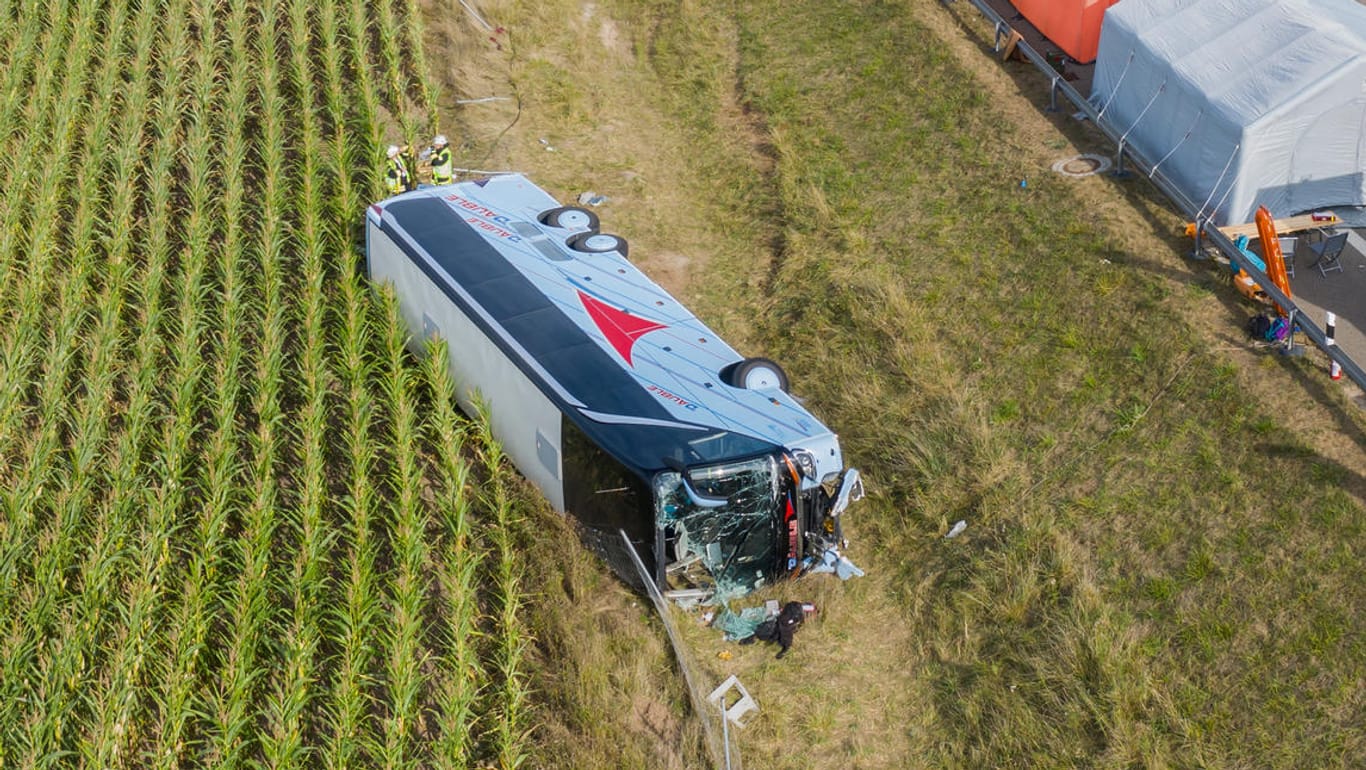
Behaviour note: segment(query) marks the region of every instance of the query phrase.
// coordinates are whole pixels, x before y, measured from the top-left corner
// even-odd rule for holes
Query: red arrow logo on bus
[[[579,290],[578,295],[589,316],[615,350],[632,366],[632,348],[636,340],[649,332],[667,327],[666,325],[633,315],[626,311],[615,308]]]

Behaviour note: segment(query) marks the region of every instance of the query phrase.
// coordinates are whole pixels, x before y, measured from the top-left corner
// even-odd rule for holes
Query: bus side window
[[[625,529],[632,538],[644,540],[653,536],[654,518],[650,492],[646,483],[595,444],[568,418],[562,418],[561,447],[563,454],[563,485],[566,510],[586,526],[615,533],[616,529]]]

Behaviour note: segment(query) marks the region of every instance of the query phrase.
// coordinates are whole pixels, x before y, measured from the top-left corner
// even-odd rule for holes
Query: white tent
[[[1366,7],[1352,0],[1125,0],[1106,10],[1090,99],[1103,119],[1174,183],[1197,209],[1220,225],[1250,221],[1261,204],[1278,217],[1316,209],[1366,204]]]

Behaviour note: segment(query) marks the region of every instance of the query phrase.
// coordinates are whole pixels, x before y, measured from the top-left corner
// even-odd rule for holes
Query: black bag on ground
[[[779,659],[786,654],[792,643],[795,632],[806,617],[801,602],[792,601],[785,604],[777,617],[768,619],[759,624],[752,636],[740,640],[740,644],[750,644],[756,641],[775,642],[781,646],[777,655]]]

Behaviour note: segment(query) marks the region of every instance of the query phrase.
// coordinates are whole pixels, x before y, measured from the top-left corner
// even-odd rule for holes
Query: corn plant
[[[390,583],[390,629],[385,675],[389,699],[380,764],[398,770],[416,766],[415,735],[423,691],[421,671],[425,664],[425,653],[420,640],[426,590],[423,569],[425,564],[424,519],[418,496],[422,478],[417,455],[419,437],[412,390],[411,374],[405,360],[404,343],[408,332],[394,302],[387,302],[384,340],[386,353],[381,375],[389,409],[390,441],[393,451],[390,461],[390,493],[393,501],[391,550],[394,563]]]
[[[29,0],[15,9],[22,23],[8,28],[12,33],[5,42],[5,49],[10,56],[10,62],[0,79],[0,133],[0,197],[3,213],[0,217],[0,274],[12,275],[17,265],[14,259],[17,230],[13,226],[25,207],[18,205],[27,193],[27,186],[18,181],[32,171],[32,163],[21,162],[27,155],[21,151],[31,139],[32,125],[20,119],[25,97],[34,97],[37,83],[30,83],[37,61],[34,52],[39,49],[45,27],[41,0]],[[6,286],[0,286],[0,307],[7,307]]]
[[[224,609],[232,627],[220,686],[213,694],[214,711],[208,760],[219,766],[234,767],[250,759],[259,738],[253,727],[258,718],[261,670],[259,657],[267,647],[274,594],[271,578],[271,559],[282,495],[279,483],[287,433],[283,400],[287,315],[283,258],[287,249],[284,111],[278,92],[278,65],[272,39],[273,14],[257,19],[254,40],[256,45],[248,53],[256,62],[259,84],[256,94],[259,140],[256,144],[260,173],[258,222],[260,226],[252,250],[258,261],[253,265],[260,301],[259,349],[249,387],[251,412],[255,422],[245,480],[250,493],[244,514],[244,527],[236,542],[238,577]]]
[[[483,554],[471,532],[472,504],[470,488],[473,481],[468,461],[461,454],[465,446],[464,421],[456,414],[453,400],[454,384],[449,374],[446,342],[438,339],[430,347],[426,361],[426,376],[435,394],[431,400],[433,411],[430,442],[435,448],[443,493],[437,500],[444,535],[435,569],[445,603],[439,641],[445,652],[439,661],[444,685],[438,694],[441,716],[433,761],[437,767],[454,770],[472,765],[476,746],[472,738],[478,728],[476,717],[483,678],[478,652],[480,617],[477,595],[479,591]]]
[[[21,645],[16,651],[34,651],[32,659],[16,661],[16,669],[28,671],[12,685],[30,708],[24,716],[8,710],[3,716],[19,716],[26,753],[19,761],[30,765],[51,754],[61,740],[63,727],[69,715],[71,689],[61,675],[75,665],[78,650],[64,642],[71,638],[75,622],[64,614],[63,602],[68,562],[81,535],[82,503],[87,488],[82,477],[68,487],[67,458],[62,451],[62,438],[73,410],[67,399],[68,378],[79,371],[77,343],[85,320],[92,254],[88,249],[74,255],[49,294],[40,278],[24,285],[21,296],[36,308],[20,322],[44,324],[51,330],[41,380],[38,433],[24,453],[28,461],[21,467],[13,487],[16,510],[10,535],[13,549],[5,557],[17,560],[22,552],[30,569],[13,573],[18,585],[24,585],[12,611],[24,615],[24,633],[40,636],[36,646]],[[58,104],[52,120],[55,133],[68,138],[85,112],[72,96],[82,85],[94,54],[92,29],[96,10],[92,2],[75,9],[76,23],[65,48],[73,66],[61,76],[55,97],[73,100]],[[55,183],[67,164],[58,162],[41,170],[38,180],[46,206],[32,224],[29,259],[41,277],[49,266],[58,264],[61,240],[58,225],[63,198],[62,189]],[[8,724],[0,726],[0,734],[16,728]],[[59,586],[64,592],[47,591],[46,586]],[[49,484],[53,492],[45,496],[41,492]]]
[[[327,572],[334,537],[323,519],[328,496],[325,481],[327,416],[325,337],[324,250],[328,244],[323,220],[324,202],[319,156],[322,142],[313,118],[316,100],[310,57],[311,20],[309,3],[292,2],[287,6],[289,64],[288,85],[292,88],[296,113],[304,118],[299,125],[297,149],[299,153],[292,184],[296,212],[293,243],[298,254],[299,289],[296,294],[301,330],[298,380],[302,389],[296,427],[298,461],[293,480],[297,495],[291,522],[297,542],[287,593],[291,614],[283,631],[283,671],[270,696],[271,734],[265,744],[265,758],[274,767],[297,765],[304,761],[305,739],[319,664],[315,657],[322,640],[322,613],[329,580]]]
[[[498,440],[494,437],[486,405],[480,404],[475,422],[478,447],[487,481],[483,490],[483,505],[490,510],[492,520],[489,537],[493,561],[490,577],[495,604],[491,611],[490,654],[500,688],[486,697],[490,723],[485,726],[490,750],[500,768],[507,770],[518,767],[526,760],[525,743],[529,732],[527,702],[530,694],[521,665],[531,640],[520,615],[523,600],[520,569],[513,541],[513,532],[517,517],[510,493],[506,460]]]
[[[347,0],[346,36],[349,42],[351,73],[354,80],[356,98],[353,105],[357,112],[356,122],[360,136],[367,138],[370,149],[370,161],[359,166],[371,172],[362,177],[368,200],[374,200],[381,194],[382,182],[378,169],[382,167],[383,152],[386,138],[384,129],[379,121],[379,90],[375,83],[374,66],[368,47],[370,37],[368,12],[370,6],[366,0]]]
[[[408,78],[405,65],[408,55],[404,45],[409,41],[404,39],[400,31],[400,24],[394,13],[394,0],[379,0],[371,5],[378,17],[378,34],[380,59],[383,69],[388,101],[400,126],[401,134],[407,142],[413,141],[416,130],[409,114]]]
[[[473,536],[477,501],[466,452],[481,446],[502,466],[486,434],[469,439],[450,399],[449,376],[436,361],[414,368],[392,299],[378,300],[354,268],[356,219],[380,189],[379,158],[393,131],[406,138],[438,126],[417,5],[405,0],[0,0],[0,44],[12,58],[0,75],[0,338],[0,706],[0,766],[180,767],[187,766],[468,767],[491,758],[508,768],[523,762],[526,727],[522,594],[509,538],[512,510],[504,489],[486,498],[497,532],[486,540]],[[484,613],[478,596],[497,597]]]
[[[53,669],[36,674],[62,684],[53,689],[66,691],[64,706],[50,705],[51,745],[34,747],[45,752],[70,750],[78,731],[70,726],[82,720],[79,684],[85,681],[98,653],[93,647],[98,626],[114,592],[114,570],[120,546],[132,522],[99,498],[110,486],[109,470],[119,471],[132,458],[107,444],[116,375],[119,371],[124,293],[129,275],[128,264],[121,260],[106,266],[104,285],[94,305],[99,309],[79,335],[85,340],[86,355],[80,376],[82,391],[68,417],[69,442],[62,468],[67,471],[58,500],[57,515],[69,536],[58,536],[43,556],[40,567],[69,587],[71,598],[62,611],[62,625],[72,631],[56,638],[52,651]],[[104,256],[98,246],[104,200],[102,174],[85,174],[74,190],[75,210],[68,223],[76,275],[90,274],[97,259]],[[121,66],[116,49],[127,8],[125,4],[112,6],[99,75],[94,86],[83,145],[92,148],[105,146],[111,133],[113,104],[112,90]],[[87,161],[95,166],[100,162],[91,156]],[[51,580],[39,572],[34,579]]]
[[[406,44],[407,60],[410,71],[409,78],[412,85],[417,91],[417,101],[419,106],[429,119],[426,129],[428,135],[434,134],[439,128],[435,89],[432,84],[431,72],[427,65],[424,50],[424,26],[422,22],[422,10],[414,0],[403,0],[403,27],[407,34]]]
[[[52,187],[57,181],[53,166],[18,163],[6,187],[0,234],[0,255],[17,255],[0,286],[15,293],[0,296],[19,311],[9,327],[6,356],[8,385],[0,399],[0,424],[6,432],[0,439],[0,458],[30,458],[25,466],[13,468],[4,488],[10,494],[11,526],[4,561],[18,562],[20,549],[31,543],[33,515],[41,484],[33,475],[47,466],[47,453],[56,447],[44,441],[25,450],[16,450],[19,441],[34,428],[33,414],[25,414],[37,399],[44,399],[39,416],[45,426],[55,427],[56,399],[65,386],[65,358],[72,353],[67,345],[47,345],[43,331],[52,327],[46,320],[51,304],[49,294],[57,251],[52,241],[56,228],[55,215],[61,198]],[[29,91],[32,96],[16,122],[33,127],[21,141],[31,149],[51,149],[49,136],[72,125],[74,105],[67,102],[49,110],[49,105],[72,90],[77,61],[69,72],[61,68],[67,54],[89,49],[88,38],[83,45],[75,35],[69,40],[64,33],[75,25],[50,24],[40,43],[41,58],[36,62]],[[17,583],[0,585],[0,606],[5,606]],[[30,384],[49,384],[62,383],[53,393],[30,389]],[[13,91],[23,91],[16,82]],[[33,205],[40,200],[45,208]]]
[[[153,727],[148,730],[150,763],[161,768],[177,766],[187,752],[186,736],[197,723],[197,693],[204,670],[212,664],[210,630],[222,595],[229,556],[226,529],[241,503],[241,436],[237,425],[244,373],[244,347],[246,295],[241,274],[243,183],[245,153],[239,122],[215,118],[192,129],[198,136],[207,131],[217,139],[217,158],[196,158],[200,162],[214,161],[216,165],[203,171],[218,178],[219,188],[196,184],[195,189],[217,190],[218,244],[204,244],[207,250],[199,256],[209,276],[216,274],[220,299],[217,316],[206,317],[212,343],[205,352],[215,357],[205,365],[209,373],[209,414],[200,481],[202,494],[196,517],[186,522],[185,562],[174,578],[179,585],[179,601],[170,609],[162,663],[155,677],[149,677],[143,699]],[[218,96],[211,84],[216,68],[212,55],[218,24],[201,6],[192,11],[199,22],[199,38],[192,83],[187,83],[187,98],[196,104]],[[250,81],[244,68],[233,69],[223,85],[225,114],[244,104],[244,93]],[[166,152],[158,142],[156,158]],[[149,264],[149,274],[161,266]],[[199,227],[207,228],[206,220],[199,219]]]
[[[329,769],[368,765],[376,749],[368,735],[368,716],[374,704],[369,684],[376,653],[370,637],[378,633],[381,611],[379,586],[375,574],[378,547],[372,531],[372,519],[379,503],[372,481],[378,461],[376,444],[369,439],[377,406],[371,383],[373,365],[368,354],[371,333],[364,303],[366,291],[355,276],[342,280],[342,316],[338,325],[339,370],[344,397],[343,441],[347,473],[342,541],[347,551],[342,594],[331,615],[331,636],[339,650],[330,700],[329,728],[323,750],[323,762]]]
[[[155,687],[166,667],[158,653],[166,624],[168,598],[179,567],[176,534],[185,511],[199,508],[198,490],[203,488],[197,453],[197,417],[203,408],[209,367],[201,341],[213,326],[208,299],[212,290],[208,259],[216,225],[209,212],[215,192],[207,171],[186,163],[183,192],[189,214],[177,255],[181,270],[175,328],[167,330],[176,367],[167,419],[158,452],[167,474],[146,504],[147,523],[128,587],[129,601],[109,668],[108,686],[98,701],[101,711],[95,725],[95,757],[101,767],[119,767],[138,763],[137,748],[144,740],[143,693]],[[213,87],[211,73],[201,57],[194,71],[168,70],[177,92],[183,82],[187,109],[173,114],[164,106],[153,119],[161,127],[175,126],[171,136],[183,131],[184,152],[200,151],[206,134],[204,111],[197,106]],[[171,4],[163,32],[178,43],[188,31],[188,8],[182,3]],[[183,148],[169,142],[154,149],[150,162],[170,166],[185,159],[176,155]],[[160,272],[165,252],[149,256],[148,272]],[[149,224],[154,230],[165,226],[165,219]],[[171,627],[172,634],[182,634],[180,627]],[[151,31],[148,21],[139,28]]]

